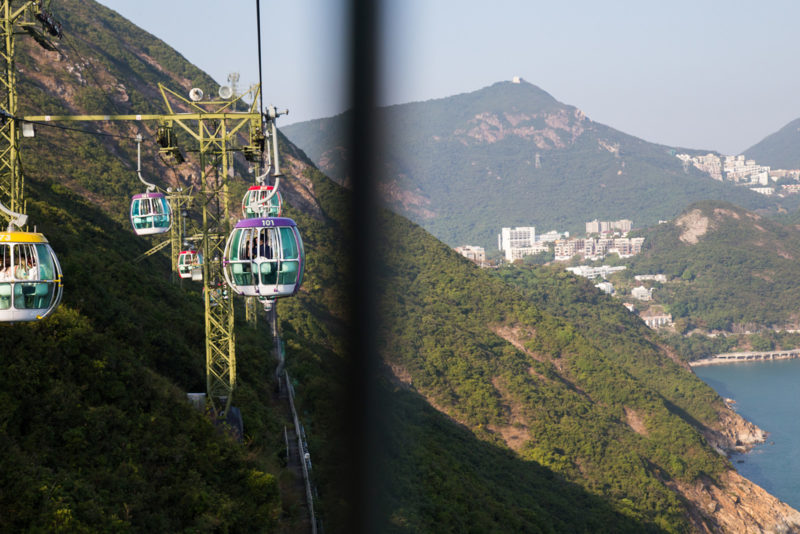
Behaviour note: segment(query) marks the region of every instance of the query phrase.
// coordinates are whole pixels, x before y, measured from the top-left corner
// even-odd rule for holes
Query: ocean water
[[[766,443],[758,446],[748,453],[732,455],[731,460],[740,474],[754,482],[796,509],[800,510],[800,359],[778,361],[726,364],[694,367],[695,373],[722,396],[736,400],[735,408],[738,413],[768,433]]]

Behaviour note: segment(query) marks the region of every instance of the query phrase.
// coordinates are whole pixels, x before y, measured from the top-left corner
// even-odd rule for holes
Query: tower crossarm
[[[162,86],[169,114],[37,115],[23,116],[21,120],[29,123],[134,121],[139,122],[157,121],[160,126],[171,128],[175,124],[191,137],[195,143],[201,175],[201,184],[196,199],[202,209],[202,229],[203,275],[205,310],[207,398],[216,413],[225,413],[230,409],[236,378],[233,294],[229,291],[222,272],[225,241],[230,231],[228,175],[232,152],[257,150],[252,140],[261,134],[262,115],[252,106],[248,112],[230,111],[230,106],[224,102],[189,102],[173,92],[168,92],[185,101],[191,111],[174,113]],[[251,144],[237,147],[234,142],[244,136]],[[179,235],[177,231],[168,242],[177,243]],[[204,111],[200,104],[216,108]]]

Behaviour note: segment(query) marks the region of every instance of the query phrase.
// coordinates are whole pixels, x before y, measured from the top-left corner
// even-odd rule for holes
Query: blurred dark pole
[[[377,436],[377,421],[380,411],[377,400],[378,361],[376,331],[379,325],[377,300],[378,290],[377,271],[379,267],[378,252],[378,197],[375,186],[376,170],[376,153],[380,148],[380,133],[375,118],[378,71],[380,0],[351,0],[350,91],[352,122],[349,140],[350,144],[353,203],[352,207],[353,241],[352,273],[354,277],[350,282],[354,289],[352,345],[353,351],[348,413],[353,415],[350,431],[353,474],[351,500],[351,532],[368,534],[378,532],[381,483],[378,473],[381,450]]]

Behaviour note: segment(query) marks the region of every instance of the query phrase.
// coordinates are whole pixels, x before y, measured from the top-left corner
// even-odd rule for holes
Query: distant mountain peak
[[[476,244],[490,249],[501,227],[519,225],[575,231],[591,218],[632,219],[640,227],[676,217],[690,202],[711,198],[725,199],[750,208],[769,208],[775,201],[746,189],[719,183],[695,168],[684,168],[670,147],[647,142],[593,121],[577,108],[558,101],[547,92],[524,80],[515,83],[506,79],[472,92],[440,99],[390,106],[376,112],[387,138],[381,150],[380,189],[391,207],[422,225],[450,245]],[[346,117],[341,116],[285,126],[283,132],[319,164],[322,170],[341,183],[348,183]]]
[[[755,159],[759,164],[768,165],[775,169],[800,169],[800,152],[797,148],[800,144],[800,117],[790,122],[776,132],[768,136],[755,145],[744,151],[748,158]]]

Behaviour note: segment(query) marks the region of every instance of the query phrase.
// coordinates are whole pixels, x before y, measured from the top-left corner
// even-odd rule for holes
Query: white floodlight
[[[24,120],[21,124],[22,128],[21,127],[23,137],[30,138],[35,137],[34,123],[24,122]]]
[[[233,95],[233,91],[231,87],[226,85],[223,85],[219,87],[218,93],[221,99],[229,99]]]

